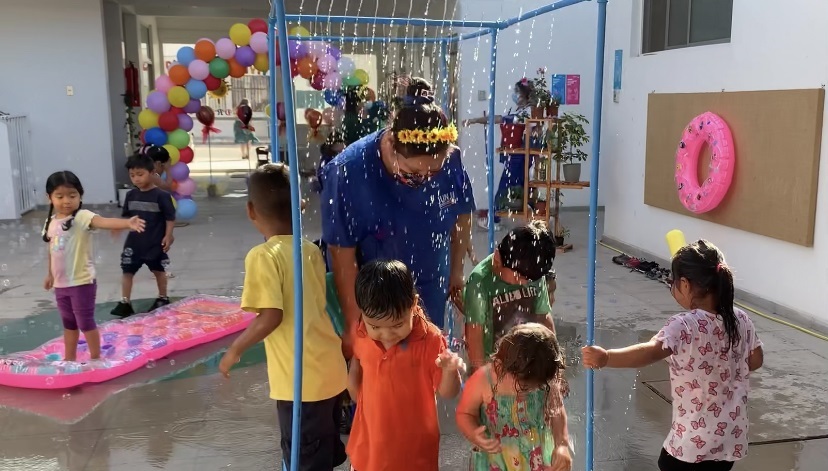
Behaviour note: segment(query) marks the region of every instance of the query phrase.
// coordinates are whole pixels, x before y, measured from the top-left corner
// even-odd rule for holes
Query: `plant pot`
[[[544,116],[544,108],[539,107],[535,106],[531,106],[531,118],[534,119],[542,119]]]
[[[525,124],[500,124],[501,136],[501,148],[510,149],[520,148],[523,147],[523,140],[525,129]]]
[[[574,164],[564,164],[563,166],[564,181],[572,183],[576,183],[580,181],[581,169],[581,163],[576,163]]]
[[[554,239],[555,239],[555,243],[557,247],[560,247],[564,245],[565,239],[563,236],[555,236]]]
[[[546,107],[546,117],[549,118],[554,118],[558,116],[559,109],[559,105],[550,105]]]

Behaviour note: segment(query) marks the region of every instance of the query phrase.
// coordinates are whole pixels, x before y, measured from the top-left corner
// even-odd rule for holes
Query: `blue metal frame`
[[[495,111],[494,104],[496,73],[498,31],[546,13],[591,0],[561,0],[504,21],[478,21],[356,17],[313,15],[285,15],[284,0],[274,0],[269,17],[270,32],[277,30],[281,57],[288,58],[288,39],[327,41],[394,43],[439,43],[441,48],[440,76],[443,83],[443,106],[447,108],[447,65],[445,61],[448,44],[491,34],[491,53],[486,152],[489,216],[488,240],[490,252],[494,250],[495,189],[494,182],[494,127]],[[290,69],[284,66],[281,71],[286,121],[287,152],[290,169],[291,197],[294,202],[292,213],[295,281],[294,285],[295,325],[294,393],[292,437],[300,437],[301,409],[303,332],[302,263],[302,236],[297,147],[296,143],[295,110]],[[604,52],[608,0],[596,0],[598,5],[597,40],[595,61],[596,65],[594,95],[591,182],[590,193],[587,280],[587,345],[594,344],[598,192],[603,95]],[[439,38],[387,38],[330,36],[299,37],[287,35],[287,21],[354,24],[363,23],[397,25],[482,28],[476,31]],[[587,369],[585,470],[594,470],[594,372]],[[275,35],[268,34],[271,84],[270,95],[271,115],[276,114],[275,59]],[[291,471],[299,470],[299,439],[291,442]],[[272,118],[270,125],[274,159],[279,159],[276,119]]]

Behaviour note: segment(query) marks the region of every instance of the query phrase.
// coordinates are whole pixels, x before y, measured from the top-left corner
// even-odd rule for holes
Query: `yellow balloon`
[[[359,80],[362,85],[368,84],[369,80],[369,76],[367,72],[363,69],[358,69],[354,71],[353,76]]]
[[[253,65],[255,69],[261,72],[265,72],[269,70],[269,62],[267,54],[258,54]]]
[[[271,108],[269,104],[265,106],[265,112],[267,117],[271,117]]]
[[[177,211],[177,202],[175,198],[171,196],[172,202],[175,210],[176,209]]]
[[[158,121],[159,115],[151,110],[149,109],[143,109],[139,114],[138,118],[139,124],[142,129],[149,129],[154,127],[158,127]]]
[[[311,37],[310,36],[310,32],[305,27],[301,26],[295,26],[289,30],[289,34],[293,36]]]
[[[169,164],[170,166],[174,165],[179,162],[180,158],[180,153],[179,149],[174,146],[170,144],[167,144],[162,147],[167,150],[170,156],[170,160]]]
[[[236,23],[230,28],[229,32],[229,36],[233,43],[239,46],[244,46],[249,45],[251,37],[251,32],[248,26],[242,23]]]
[[[182,108],[188,104],[190,99],[189,94],[185,88],[181,86],[175,86],[170,89],[167,94],[169,103],[173,106],[178,108]]]

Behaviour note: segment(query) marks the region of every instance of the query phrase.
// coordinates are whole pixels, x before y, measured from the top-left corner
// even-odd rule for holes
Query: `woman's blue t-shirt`
[[[462,164],[459,149],[452,152],[442,170],[421,187],[415,188],[399,183],[388,173],[380,158],[380,141],[385,131],[380,131],[355,142],[323,168],[321,205],[323,241],[330,245],[357,248],[357,261],[359,265],[375,259],[396,259],[406,264],[415,276],[417,288],[424,308],[432,321],[442,328],[450,274],[450,236],[459,215],[473,213],[475,206],[471,184]]]

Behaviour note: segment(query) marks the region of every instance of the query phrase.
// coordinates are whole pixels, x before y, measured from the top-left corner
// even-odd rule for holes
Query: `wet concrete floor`
[[[228,381],[215,372],[219,354],[233,339],[227,338],[161,360],[144,369],[109,382],[68,391],[24,391],[0,387],[0,470],[52,471],[155,470],[280,470],[279,434],[273,401],[269,400],[262,346],[250,350]],[[765,346],[765,366],[752,376],[751,417],[751,444],[748,456],[733,469],[763,471],[815,471],[828,469],[828,406],[824,397],[828,386],[828,343],[789,328],[754,316]],[[656,470],[655,459],[670,423],[669,380],[666,364],[659,364],[640,370],[603,370],[596,374],[595,471]],[[171,252],[173,277],[169,282],[172,296],[202,293],[237,295],[243,276],[243,256],[249,248],[262,240],[245,219],[242,198],[227,197],[212,201],[200,200],[200,216],[190,226],[176,229],[177,241]],[[40,288],[45,268],[45,250],[37,235],[42,220],[34,218],[25,222],[0,225],[0,248],[12,251],[0,261],[0,349],[5,352],[32,348],[61,333],[52,296]],[[614,252],[599,248],[596,337],[599,344],[618,347],[649,338],[678,308],[664,286],[609,262]],[[575,449],[574,470],[584,470],[584,407],[586,374],[579,364],[578,350],[585,337],[586,213],[563,213],[576,250],[558,257],[556,264],[559,276],[555,318],[569,361],[566,374],[573,390],[566,402]],[[98,235],[98,321],[109,320],[108,309],[119,296],[118,257],[121,241]],[[442,444],[441,470],[466,470],[468,445],[453,425],[453,403],[441,403]],[[146,273],[137,277],[135,298],[151,298],[155,295],[152,277]],[[319,234],[318,215],[309,209],[304,230],[309,239]],[[485,254],[485,232],[475,233],[476,253]]]

